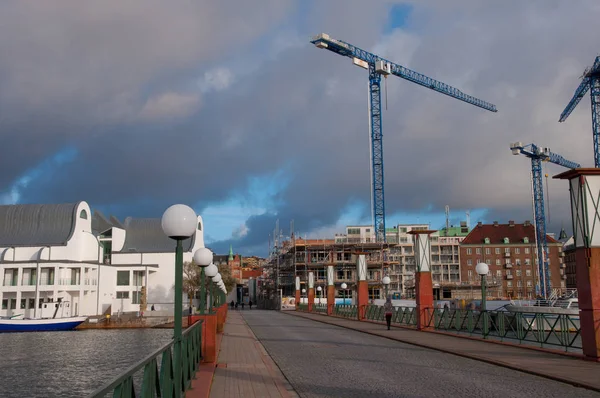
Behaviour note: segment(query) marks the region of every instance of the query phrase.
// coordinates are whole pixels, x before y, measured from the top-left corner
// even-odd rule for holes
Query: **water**
[[[22,398],[83,397],[110,380],[121,372],[172,340],[173,329],[114,329],[112,330],[88,330],[64,332],[16,333],[0,334],[0,398]]]

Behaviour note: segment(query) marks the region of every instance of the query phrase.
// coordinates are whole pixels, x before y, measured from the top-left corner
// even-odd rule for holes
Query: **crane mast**
[[[569,116],[579,103],[585,94],[590,91],[592,122],[592,126],[594,153],[594,160],[596,168],[600,167],[600,56],[597,56],[592,67],[585,70],[580,84],[577,88],[571,100],[563,111],[558,121],[563,123]]]
[[[549,255],[549,251],[547,243],[547,236],[545,212],[543,182],[543,177],[542,162],[549,162],[571,169],[581,167],[578,163],[566,159],[561,156],[550,151],[550,149],[545,147],[540,147],[534,144],[523,145],[520,141],[509,145],[513,155],[517,155],[522,154],[531,159],[531,163],[533,194],[535,229],[538,265],[538,281],[537,288],[538,292],[542,297],[547,298],[550,294],[551,287],[548,262]]]
[[[383,149],[383,133],[381,111],[381,76],[393,75],[486,110],[497,112],[495,105],[466,94],[458,89],[392,62],[343,41],[334,39],[326,34],[322,33],[314,37],[311,41],[316,47],[329,50],[339,55],[352,58],[354,64],[368,70],[369,76],[369,96],[372,174],[373,222],[377,242],[386,242],[385,223],[384,176]]]

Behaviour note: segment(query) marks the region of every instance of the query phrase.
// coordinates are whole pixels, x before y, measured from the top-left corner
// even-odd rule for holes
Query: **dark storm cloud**
[[[294,218],[296,230],[303,233],[334,225],[350,202],[370,202],[369,154],[366,71],[352,66],[350,60],[309,45],[309,36],[323,31],[450,84],[498,106],[500,113],[492,114],[393,77],[387,81],[388,108],[383,115],[387,214],[428,208],[490,208],[489,218],[531,220],[528,158],[511,156],[508,146],[511,141],[537,142],[586,165],[592,158],[589,108],[584,102],[566,125],[555,122],[578,83],[577,77],[598,51],[596,41],[586,33],[600,15],[596,1],[580,1],[577,8],[558,1],[488,3],[461,1],[449,7],[442,1],[414,2],[409,29],[382,37],[389,2],[357,2],[342,8],[346,2],[308,3],[302,24],[288,14],[293,7],[275,0],[270,15],[243,2],[207,2],[185,6],[157,3],[152,7],[111,10],[112,6],[87,9],[67,2],[58,11],[33,3],[31,14],[10,6],[0,6],[0,16],[17,37],[14,41],[1,34],[0,50],[12,57],[0,59],[0,137],[1,187],[5,187],[27,167],[25,142],[35,143],[27,156],[35,159],[56,151],[65,141],[76,142],[80,153],[69,172],[51,181],[40,181],[23,192],[23,201],[88,200],[94,206],[115,210],[119,216],[156,216],[175,201],[198,205],[197,209],[226,200],[234,188],[245,187],[249,176],[264,175],[290,164],[289,181],[278,204],[268,214],[251,216],[246,222],[248,234],[236,240],[217,242],[214,247],[227,248],[231,242],[241,250],[264,248],[278,218],[284,230]],[[568,199],[563,182],[551,181],[552,220],[563,219]],[[211,87],[200,92],[199,84],[213,68],[220,68]],[[554,175],[561,169],[548,167]]]

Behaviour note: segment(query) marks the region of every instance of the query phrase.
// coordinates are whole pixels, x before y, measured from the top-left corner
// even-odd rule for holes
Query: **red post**
[[[295,307],[297,310],[301,301],[300,281],[300,277],[297,276],[295,279]]]
[[[357,283],[357,296],[358,320],[364,320],[366,316],[366,309],[368,305],[369,301],[368,294],[368,282],[365,280],[359,280]]]
[[[415,277],[416,309],[417,313],[417,329],[422,330],[430,327],[429,316],[430,312],[433,308],[433,287],[431,273],[431,258],[430,235],[436,230],[413,230],[408,232],[414,236],[414,247],[417,270]]]
[[[207,314],[205,315],[200,315],[199,319],[203,320],[202,329],[202,352],[203,362],[210,363],[215,363],[217,360],[217,314]]]
[[[309,272],[308,289],[308,311],[311,312],[313,308],[315,294],[314,283],[314,274],[313,272]]]
[[[600,209],[598,205],[600,194],[598,187],[600,183],[600,168],[580,168],[570,170],[554,177],[560,179],[568,179],[569,183],[574,236],[576,280],[577,287],[581,337],[583,354],[589,359],[600,362],[600,235],[597,221],[600,216]]]
[[[335,292],[336,294],[335,286],[331,285],[327,287],[327,315],[332,315],[333,313],[334,308],[335,304]]]

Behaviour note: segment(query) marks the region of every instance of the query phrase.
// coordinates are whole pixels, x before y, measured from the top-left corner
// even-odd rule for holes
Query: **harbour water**
[[[117,330],[90,330],[63,332],[17,333],[0,334],[0,398],[24,398],[80,397],[85,396],[152,352],[172,340],[173,329],[119,329]]]

